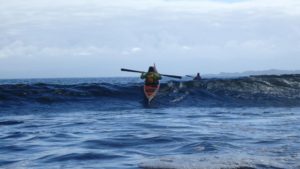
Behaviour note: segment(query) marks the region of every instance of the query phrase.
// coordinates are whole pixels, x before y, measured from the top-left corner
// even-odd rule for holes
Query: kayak
[[[148,102],[149,104],[154,97],[155,97],[159,90],[160,86],[159,84],[157,85],[144,85],[144,92],[145,96],[148,100]]]

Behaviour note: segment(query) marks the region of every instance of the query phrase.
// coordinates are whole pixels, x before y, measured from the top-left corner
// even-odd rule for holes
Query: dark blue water
[[[284,75],[282,76],[260,76],[232,79],[206,79],[200,82],[186,81],[163,81],[161,91],[151,106],[144,105],[141,87],[143,83],[139,79],[131,78],[73,79],[42,79],[20,80],[0,80],[0,168],[63,168],[146,169],[227,169],[234,168],[289,169],[300,168],[300,75]]]

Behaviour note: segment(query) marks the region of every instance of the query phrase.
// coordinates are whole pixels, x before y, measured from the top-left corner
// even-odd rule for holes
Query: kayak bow
[[[149,104],[157,94],[159,90],[160,86],[159,84],[154,86],[152,85],[144,85],[144,93],[146,98],[147,98]]]

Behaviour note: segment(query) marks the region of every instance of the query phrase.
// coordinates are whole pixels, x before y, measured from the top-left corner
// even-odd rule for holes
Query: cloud
[[[46,58],[50,59],[54,57],[66,57],[66,59],[69,59],[75,56],[96,56],[103,55],[108,53],[112,53],[112,50],[108,48],[104,47],[94,46],[89,46],[71,47],[61,46],[63,47],[45,46],[37,46],[30,44],[25,44],[24,42],[20,41],[15,41],[10,44],[7,44],[7,45],[0,48],[0,58],[7,58],[11,57],[13,59],[22,59],[39,58],[41,59]]]
[[[27,46],[22,43],[22,41],[18,41],[18,40],[11,43],[6,45],[7,46],[2,46],[0,49],[0,58],[5,58],[13,56],[13,57],[16,56],[20,57],[24,56],[29,57],[32,55],[33,51],[37,50],[38,49],[34,46],[28,45]]]
[[[234,49],[238,49],[242,50],[251,51],[258,49],[264,49],[264,51],[268,50],[269,51],[273,51],[276,47],[276,45],[271,42],[266,41],[262,40],[255,40],[254,38],[254,40],[238,41],[232,40],[228,41],[224,44],[224,48],[231,50]]]
[[[140,52],[142,49],[138,47],[135,47],[131,49],[131,52],[134,53]]]
[[[123,55],[129,55],[136,54],[142,51],[143,50],[139,47],[134,47],[132,48],[123,50],[121,53]]]
[[[279,66],[289,67],[291,63],[286,61],[286,57],[293,61],[293,67],[300,67],[299,55],[300,51],[300,31],[299,27],[300,11],[300,0],[244,0],[231,2],[219,0],[129,0],[91,0],[87,1],[81,0],[66,1],[54,0],[30,0],[26,1],[10,0],[1,3],[0,8],[0,70],[9,62],[17,68],[21,62],[25,62],[39,70],[34,64],[38,63],[41,65],[56,60],[67,65],[72,61],[74,65],[92,61],[98,62],[102,61],[114,68],[124,64],[146,66],[150,63],[155,62],[180,72],[176,66],[172,68],[168,65],[190,65],[185,68],[187,72],[198,68],[197,61],[201,61],[198,65],[209,71],[227,71],[222,69],[244,69],[247,67],[225,66],[233,63],[242,64],[247,60],[248,68],[256,69],[259,61],[261,66],[266,65],[272,68]],[[119,73],[113,70],[106,70],[113,75]],[[269,61],[278,59],[277,64]],[[45,63],[39,61],[45,59]],[[210,64],[215,66],[205,66]]]
[[[127,15],[133,15],[139,12],[151,11],[160,12],[187,13],[212,14],[210,15],[229,13],[237,11],[251,13],[267,13],[274,12],[292,15],[300,15],[300,2],[296,0],[249,0],[237,1],[233,3],[228,3],[225,1],[219,1],[201,0],[197,1],[193,0],[175,0],[171,1],[163,0],[145,0],[141,1],[137,0],[91,0],[87,1],[81,0],[66,1],[54,0],[28,0],[25,2],[17,0],[9,0],[11,1],[2,2],[0,9],[1,9],[1,16],[8,19],[12,16],[16,18],[21,18],[29,20],[54,18],[58,19],[70,17],[97,17],[99,18],[116,17]]]
[[[191,50],[191,47],[189,46],[182,46],[182,49],[185,50]]]

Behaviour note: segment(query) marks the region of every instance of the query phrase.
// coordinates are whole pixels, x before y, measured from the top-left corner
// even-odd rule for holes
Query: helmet
[[[150,66],[148,70],[148,72],[155,72],[155,70],[153,66]]]

